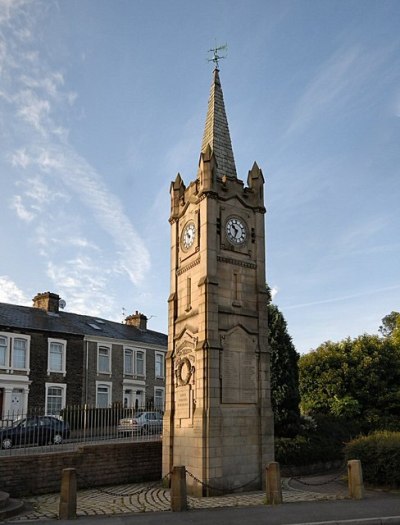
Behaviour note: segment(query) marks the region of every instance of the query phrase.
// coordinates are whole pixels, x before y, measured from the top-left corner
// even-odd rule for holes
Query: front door
[[[135,392],[135,396],[134,407],[136,410],[141,409],[145,409],[145,395],[144,390],[136,390]]]
[[[15,389],[12,391],[11,402],[11,410],[12,414],[16,415],[18,414],[22,414],[23,410],[23,390],[19,389]]]

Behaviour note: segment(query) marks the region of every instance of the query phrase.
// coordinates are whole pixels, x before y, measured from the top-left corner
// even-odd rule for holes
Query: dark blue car
[[[15,446],[25,446],[35,444],[39,445],[56,444],[61,444],[63,440],[68,438],[70,434],[69,424],[54,416],[31,416],[16,421],[10,426],[4,427],[0,427],[0,444],[3,449],[9,449]]]

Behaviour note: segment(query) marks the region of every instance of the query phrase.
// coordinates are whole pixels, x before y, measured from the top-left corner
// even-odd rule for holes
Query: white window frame
[[[136,348],[132,346],[124,346],[124,358],[123,356],[124,361],[123,365],[124,369],[124,375],[131,377],[135,379],[146,379],[146,350],[142,348]],[[125,352],[128,350],[132,351],[133,361],[133,370],[130,372],[126,370],[125,365]],[[143,374],[138,374],[137,365],[137,357],[139,352],[143,354]]]
[[[7,368],[8,367],[9,359],[9,350],[10,344],[9,337],[0,333],[0,339],[4,339],[5,341],[5,346],[4,344],[5,350],[4,359],[4,363],[1,363],[0,361],[0,368],[3,369]]]
[[[63,383],[47,383],[46,381],[45,386],[45,414],[48,415],[53,415],[49,413],[48,404],[48,393],[49,389],[53,387],[60,388],[62,392],[61,406],[61,410],[65,409],[66,403],[66,396],[67,384]]]
[[[156,410],[160,409],[163,411],[164,411],[165,405],[165,387],[161,387],[155,386],[154,389],[154,398],[153,396],[154,402],[154,409]],[[156,391],[159,390],[163,392],[162,398],[163,400],[162,407],[158,407],[156,404]]]
[[[48,338],[48,365],[47,374],[49,375],[50,373],[54,374],[55,373],[66,375],[66,355],[67,341],[62,339]],[[54,343],[62,345],[62,369],[60,370],[53,370],[51,367],[51,357],[50,359],[51,351],[51,347],[52,343]]]
[[[112,348],[111,346],[106,344],[98,343],[97,348],[97,373],[100,374],[106,374],[111,375],[112,371]],[[108,363],[109,366],[107,371],[102,371],[99,366],[100,360],[100,349],[107,349],[108,351],[109,362]]]
[[[165,354],[162,352],[157,352],[156,350],[154,360],[155,358],[155,378],[158,379],[165,379]],[[157,359],[158,357],[161,358],[162,368],[161,374],[157,374]]]
[[[6,361],[5,366],[0,365],[0,370],[6,370],[7,373],[19,372],[23,371],[29,373],[30,371],[30,347],[31,337],[30,335],[20,334],[8,332],[0,332],[0,336],[6,339],[7,342],[6,347]],[[15,340],[21,340],[25,341],[26,356],[25,361],[25,367],[13,367]]]
[[[107,387],[108,389],[108,400],[107,407],[105,408],[109,408],[112,404],[112,382],[102,381],[96,381],[96,408],[102,408],[104,407],[99,407],[98,398],[98,391],[99,387]]]
[[[145,378],[146,376],[146,351],[143,349],[137,349],[135,350],[134,361],[134,374],[136,378]],[[143,353],[143,374],[139,374],[137,370],[137,358],[139,353]]]
[[[124,347],[124,361],[123,365],[124,369],[124,375],[134,376],[135,362],[135,352],[133,348],[129,347]],[[131,352],[132,358],[132,369],[128,371],[126,368],[126,354],[127,352]]]

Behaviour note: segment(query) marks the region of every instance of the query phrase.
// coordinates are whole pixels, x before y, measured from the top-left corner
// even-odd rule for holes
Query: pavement
[[[364,500],[355,501],[348,498],[347,486],[340,473],[298,478],[286,478],[282,480],[283,505],[267,506],[265,493],[261,491],[220,496],[199,498],[188,497],[189,511],[179,513],[170,511],[170,500],[169,489],[162,487],[160,483],[131,484],[78,491],[77,506],[77,516],[82,525],[161,525],[185,525],[190,524],[197,525],[218,523],[218,525],[301,525],[328,523],[332,525],[400,525],[400,492],[390,492],[367,490]],[[19,515],[4,521],[3,523],[21,525],[25,523],[52,525],[70,524],[72,522],[58,519],[59,494],[49,494],[25,499],[26,509]]]

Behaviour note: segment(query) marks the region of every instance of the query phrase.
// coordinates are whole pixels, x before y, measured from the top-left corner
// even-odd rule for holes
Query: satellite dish
[[[59,306],[62,310],[63,309],[66,307],[66,301],[64,299],[60,299],[59,302]]]

